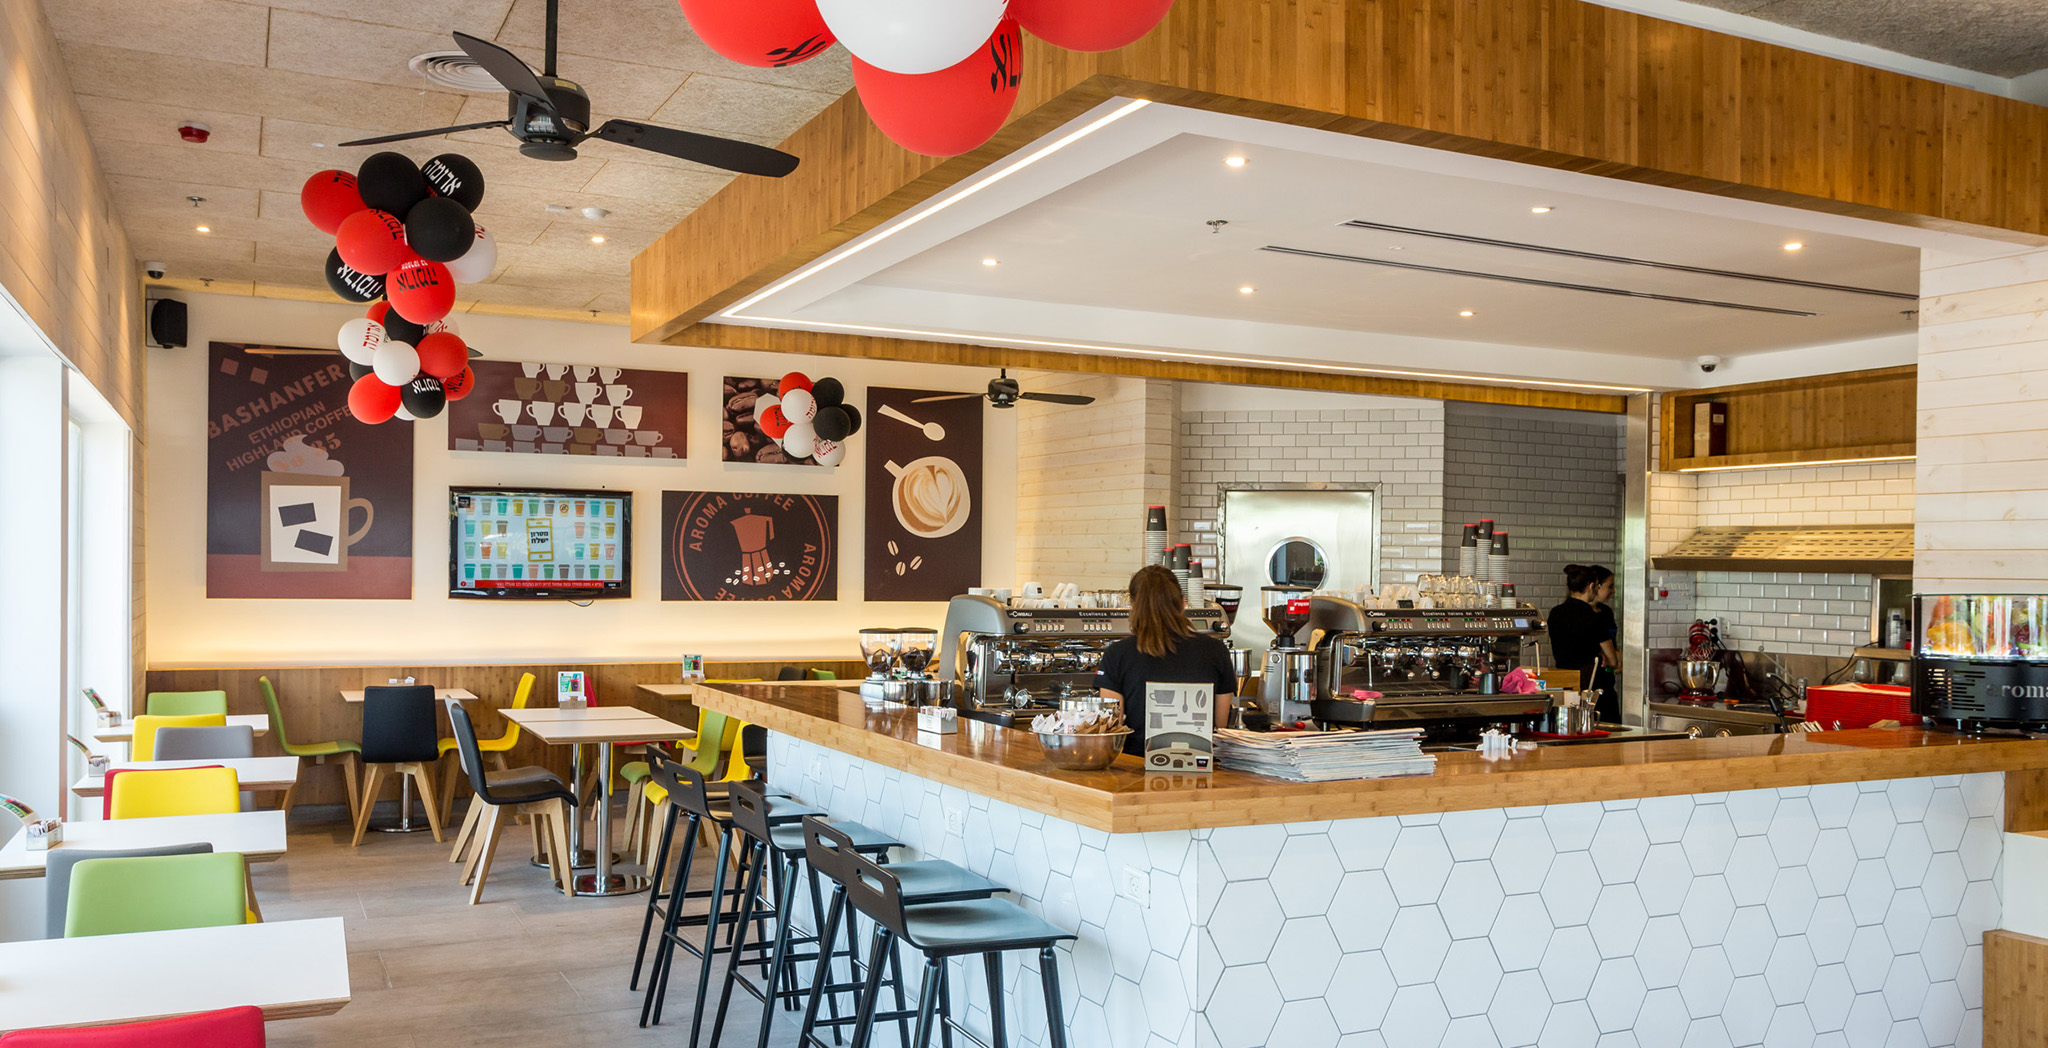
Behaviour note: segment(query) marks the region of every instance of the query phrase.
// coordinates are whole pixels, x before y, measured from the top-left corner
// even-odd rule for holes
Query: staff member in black
[[[1604,722],[1618,722],[1621,714],[1614,673],[1619,666],[1616,619],[1607,604],[1614,591],[1614,572],[1603,566],[1567,565],[1564,571],[1569,597],[1550,611],[1547,624],[1555,668],[1585,670],[1599,662],[1599,671],[1580,685],[1598,692],[1598,716]]]
[[[1215,637],[1197,633],[1185,612],[1185,597],[1177,578],[1165,567],[1150,565],[1134,574],[1129,585],[1132,636],[1114,642],[1104,652],[1095,682],[1101,698],[1122,701],[1125,720],[1134,730],[1125,740],[1125,753],[1143,755],[1147,724],[1144,713],[1144,694],[1147,683],[1212,684],[1216,727],[1224,726],[1237,682],[1226,645]]]

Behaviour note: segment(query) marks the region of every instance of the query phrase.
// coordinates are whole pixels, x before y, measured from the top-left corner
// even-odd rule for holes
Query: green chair
[[[158,716],[227,715],[227,694],[222,690],[175,692],[151,692],[146,695],[145,714]]]
[[[71,871],[64,936],[73,937],[236,925],[246,923],[246,864],[241,852],[214,853],[144,857],[95,859],[79,862]]]
[[[334,760],[342,765],[351,819],[353,824],[359,803],[358,783],[360,744],[357,740],[345,739],[305,744],[295,744],[288,740],[276,692],[266,675],[258,680],[267,707],[273,736],[285,754],[311,760],[314,764],[324,764]],[[297,783],[287,789],[279,806],[289,815]]]
[[[836,672],[829,670],[814,668],[808,669],[809,679],[813,681],[834,681],[838,679]]]

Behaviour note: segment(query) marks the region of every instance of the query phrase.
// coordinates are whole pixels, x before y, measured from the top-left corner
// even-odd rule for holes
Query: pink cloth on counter
[[[1499,687],[1499,691],[1504,694],[1529,694],[1542,690],[1537,680],[1522,667],[1518,666],[1508,673]]]

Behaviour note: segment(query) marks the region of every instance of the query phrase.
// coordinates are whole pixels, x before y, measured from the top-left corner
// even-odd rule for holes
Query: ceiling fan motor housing
[[[588,135],[590,103],[579,84],[554,77],[538,76],[553,107],[544,107],[518,94],[510,95],[509,112],[510,130],[521,142],[520,150],[524,155],[540,159],[566,161],[576,158],[575,145]]]

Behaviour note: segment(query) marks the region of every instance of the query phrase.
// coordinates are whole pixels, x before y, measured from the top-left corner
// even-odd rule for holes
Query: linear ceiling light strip
[[[1906,293],[1697,266],[1591,252],[1359,220],[1351,220],[1341,224],[1347,227],[1552,255],[1590,261],[1643,267],[1708,276],[1918,302],[1918,293]]]
[[[1669,295],[1625,289],[1433,266],[1274,245],[1267,245],[1260,250],[1298,256],[1379,266],[1387,268],[1488,280],[1515,284],[1664,302],[1796,317],[1814,317],[1817,313],[1773,307]]]

